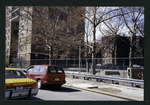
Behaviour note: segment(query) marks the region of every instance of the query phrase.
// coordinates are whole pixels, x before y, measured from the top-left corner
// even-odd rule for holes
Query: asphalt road
[[[50,101],[126,101],[126,100],[114,97],[101,94],[97,93],[95,93],[83,90],[72,88],[63,86],[59,89],[56,89],[52,87],[51,88],[47,87],[46,89],[46,87],[43,89],[39,89],[39,91],[37,95],[26,100],[41,100],[45,101],[43,100]],[[20,100],[24,100],[26,99],[22,99]]]

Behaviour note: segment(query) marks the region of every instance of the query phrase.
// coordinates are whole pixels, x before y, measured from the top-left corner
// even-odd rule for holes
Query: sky
[[[100,26],[102,30],[104,30],[108,29],[107,26],[102,23],[101,23],[96,30],[96,40],[100,40],[101,39],[103,35],[102,34],[99,30],[99,28]],[[124,26],[120,27],[121,33],[124,34],[126,35],[124,36],[130,36],[129,30],[125,25],[124,23]],[[88,30],[86,29],[87,27],[88,24],[88,28],[91,28],[88,22],[87,21],[86,19],[85,21],[85,30]],[[89,38],[88,39],[91,43],[93,40],[93,35],[92,34],[94,33],[89,33],[91,34]],[[132,27],[133,26],[133,22],[130,23],[130,22],[127,23],[131,25],[128,26]],[[112,25],[115,25],[113,24],[117,21],[111,21]],[[140,17],[142,18],[143,19],[144,19],[144,15]],[[103,7],[99,8],[102,10],[101,8],[105,8]],[[113,7],[115,9],[118,7]],[[115,20],[114,18],[113,20]],[[109,7],[109,9],[110,9],[110,8]],[[91,18],[90,17],[90,19],[91,19]],[[109,21],[109,23],[110,23],[110,22]]]

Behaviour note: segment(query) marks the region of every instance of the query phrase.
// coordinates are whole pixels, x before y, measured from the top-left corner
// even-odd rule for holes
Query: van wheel
[[[38,85],[38,88],[41,89],[42,85],[42,84],[41,80],[39,80],[37,81]]]
[[[61,84],[57,84],[56,87],[56,88],[60,88],[61,86]]]

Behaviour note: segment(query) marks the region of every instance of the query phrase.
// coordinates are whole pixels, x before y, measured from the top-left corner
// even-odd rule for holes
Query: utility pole
[[[49,65],[51,65],[51,47],[49,47]]]

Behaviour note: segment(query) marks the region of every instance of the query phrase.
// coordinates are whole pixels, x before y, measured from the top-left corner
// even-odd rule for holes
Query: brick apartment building
[[[33,35],[36,34],[35,30],[39,29],[38,28],[37,26],[34,25],[33,21],[31,21],[31,19],[36,18],[38,22],[39,17],[38,16],[40,15],[34,7],[30,6],[20,6],[22,7],[16,6],[7,6],[6,9],[6,48],[5,61],[7,65],[8,65],[13,62],[14,62],[14,59],[22,59],[30,61],[24,65],[27,66],[31,65],[30,62],[31,59],[48,59],[49,57],[49,50],[46,45],[42,42],[41,38],[37,37],[34,37],[33,39]],[[82,37],[79,38],[83,40],[84,42],[84,20],[81,19],[83,22],[82,24],[79,24],[80,28],[72,31],[72,28],[66,28],[69,23],[68,24],[67,19],[73,18],[72,17],[71,11],[69,7],[55,7],[56,8],[54,11],[54,7],[49,7],[49,8],[43,6],[38,8],[44,10],[45,20],[50,18],[51,19],[55,21],[63,21],[64,25],[63,31],[66,31],[66,34],[72,35],[77,35],[77,33],[81,33]],[[62,46],[57,45],[58,42],[57,40],[54,40],[54,47],[56,44],[57,46],[53,48],[53,58],[57,58],[70,57],[69,54],[64,56],[65,52],[63,50],[59,52],[58,51]],[[65,34],[62,34],[62,30],[58,29],[57,31],[56,29],[55,35],[63,37]],[[55,17],[53,17],[53,13],[54,14],[58,12],[61,12],[61,14],[59,18],[59,20],[55,20]],[[52,17],[47,15],[48,12],[52,13]],[[63,12],[61,11],[62,9],[63,11]],[[73,27],[72,24],[71,27]]]
[[[101,57],[103,58],[102,62],[104,63],[102,64],[106,64],[121,65],[119,64],[124,63],[120,60],[116,58],[118,58],[129,57],[130,47],[130,41],[131,37],[122,36],[116,35],[112,36],[106,36],[102,37],[102,43],[104,46],[101,50]],[[134,43],[133,51],[134,55],[134,57],[143,57],[144,55],[144,38],[140,36],[136,36]],[[128,62],[128,60],[125,61],[127,62],[124,62],[126,65]]]

